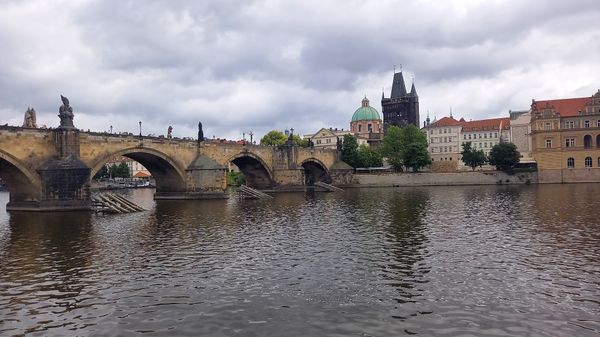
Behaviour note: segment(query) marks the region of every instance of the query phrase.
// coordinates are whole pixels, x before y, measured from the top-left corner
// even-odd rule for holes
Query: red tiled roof
[[[583,97],[579,98],[571,98],[565,99],[545,100],[535,101],[532,104],[532,111],[541,111],[546,108],[551,109],[555,112],[559,113],[563,117],[575,116],[579,116],[579,111],[586,111],[586,105],[592,101],[591,97]],[[533,108],[535,103],[535,109]]]
[[[434,123],[431,124],[431,126],[437,127],[454,126],[461,125],[461,123],[453,118],[451,117],[444,117]]]
[[[510,123],[510,117],[505,118],[499,118],[478,120],[470,121],[462,123],[463,131],[478,131],[495,130],[499,130],[501,124],[503,129],[509,129]]]
[[[142,171],[138,171],[133,177],[139,178],[142,177],[150,177],[151,175]]]

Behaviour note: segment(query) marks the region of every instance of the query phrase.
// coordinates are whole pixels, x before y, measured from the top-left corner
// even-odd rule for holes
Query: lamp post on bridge
[[[249,132],[250,140],[250,144],[253,144],[253,132],[251,131]]]
[[[110,132],[112,135],[113,131],[113,127],[114,126],[110,125]]]
[[[141,139],[142,135],[142,121],[139,121],[139,136]]]

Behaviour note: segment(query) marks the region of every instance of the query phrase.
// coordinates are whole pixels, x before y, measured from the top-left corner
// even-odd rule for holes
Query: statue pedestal
[[[91,169],[79,160],[80,147],[79,134],[79,130],[73,127],[61,127],[55,129],[55,146],[57,157],[50,159],[37,170],[41,178],[42,188],[41,198],[39,204],[39,210],[91,210],[90,191],[89,181]]]
[[[37,170],[40,176],[42,184],[42,189],[41,198],[39,205],[39,210],[59,210],[63,211],[74,210],[90,210],[91,208],[89,179],[91,170],[82,162],[73,156],[60,159],[52,159],[45,163],[41,168]]]

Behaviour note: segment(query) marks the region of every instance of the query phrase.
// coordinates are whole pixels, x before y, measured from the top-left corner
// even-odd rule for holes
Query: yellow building
[[[600,182],[600,89],[595,95],[589,97],[536,101],[532,101],[531,108],[531,122],[532,154],[537,163],[540,183],[585,182]]]

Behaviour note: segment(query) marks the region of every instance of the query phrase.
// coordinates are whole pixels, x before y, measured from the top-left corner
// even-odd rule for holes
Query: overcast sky
[[[474,119],[508,116],[508,109],[528,109],[531,100],[590,96],[600,88],[600,0],[498,1],[491,0],[435,1],[346,0],[340,1],[177,1],[173,0],[155,1],[74,1],[0,0],[0,124],[21,125],[28,105],[36,108],[38,125],[57,126],[61,93],[69,98],[75,113],[74,123],[79,129],[126,131],[137,133],[142,120],[143,133],[165,134],[168,126],[173,125],[173,136],[195,137],[198,121],[203,121],[205,136],[238,139],[252,131],[258,138],[271,129],[293,128],[301,134],[315,132],[322,127],[348,128],[351,117],[365,93],[379,112],[382,87],[389,97],[394,67],[401,64],[409,90],[413,77],[420,97],[421,122],[429,109],[432,118],[448,115],[451,106],[455,117]]]

